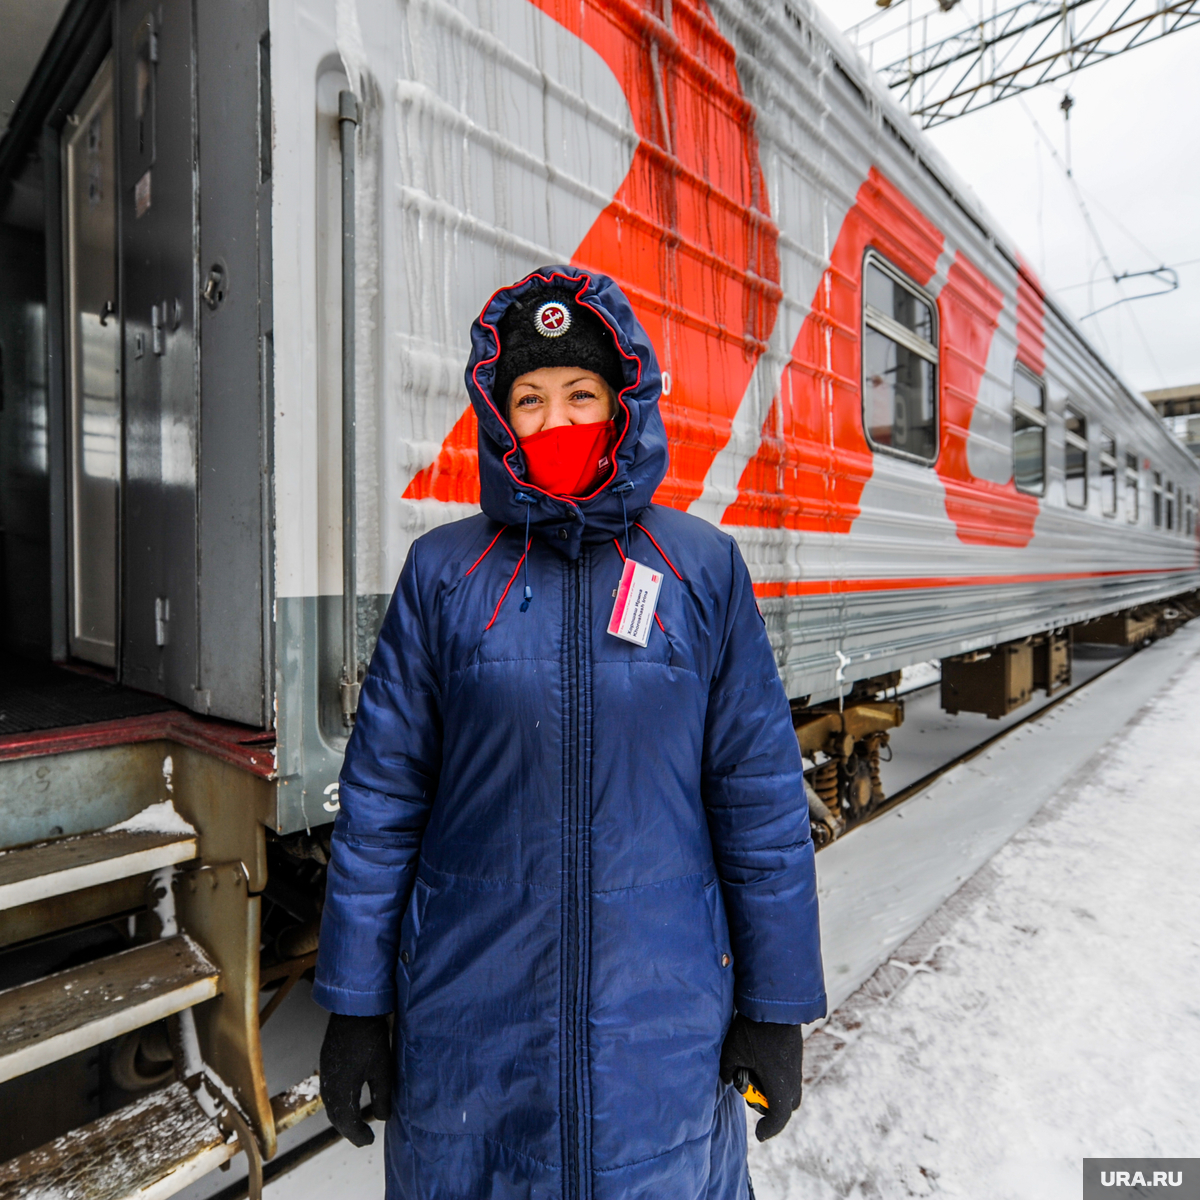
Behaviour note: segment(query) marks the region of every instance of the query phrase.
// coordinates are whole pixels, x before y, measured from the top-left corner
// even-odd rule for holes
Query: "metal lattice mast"
[[[936,26],[946,19],[937,12],[952,7],[943,2],[926,14],[913,14],[917,0],[908,0],[907,13],[879,32],[876,17],[850,31],[886,83],[923,127],[929,128],[1062,77],[1200,22],[1200,0],[1023,0],[1004,8],[980,0],[979,18],[948,36],[936,38]]]

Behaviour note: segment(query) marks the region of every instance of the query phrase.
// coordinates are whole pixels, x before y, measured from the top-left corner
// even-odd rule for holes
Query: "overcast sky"
[[[1078,318],[1118,297],[1095,240],[1087,231],[1076,195],[1034,124],[1036,120],[1061,161],[1065,158],[1063,115],[1057,107],[1068,89],[1076,102],[1070,117],[1073,174],[1117,273],[1178,264],[1179,289],[1169,295],[1120,305],[1081,325],[1132,386],[1143,390],[1200,383],[1200,69],[1200,25],[1040,88],[947,123],[927,133],[1064,306]],[[824,9],[844,28],[876,10],[871,0],[822,0]],[[964,21],[961,7],[942,17],[944,34],[956,31]],[[1125,295],[1157,289],[1153,280],[1125,282]]]

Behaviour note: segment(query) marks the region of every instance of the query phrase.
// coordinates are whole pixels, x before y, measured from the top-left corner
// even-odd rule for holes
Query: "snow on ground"
[[[384,1197],[384,1175],[383,1124],[372,1122],[376,1140],[370,1147],[358,1148],[343,1140],[313,1158],[297,1171],[285,1174],[264,1186],[264,1200],[378,1200]]]
[[[941,676],[940,660],[930,660],[904,667],[901,673],[901,681],[897,689],[897,694],[901,695],[940,682]]]
[[[1200,1114],[1194,1102],[1200,1070],[1200,807],[1195,780],[1196,724],[1200,706],[1200,660],[1192,650],[1163,689],[1052,800],[904,943],[807,1043],[806,1072],[816,1077],[788,1130],[765,1146],[752,1142],[750,1161],[758,1200],[866,1200],[938,1195],[984,1200],[1078,1200],[1083,1156],[1188,1156],[1200,1145]]]

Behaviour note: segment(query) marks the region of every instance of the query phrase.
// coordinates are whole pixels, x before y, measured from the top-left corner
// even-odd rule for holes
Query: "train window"
[[[1088,462],[1087,419],[1068,406],[1064,411],[1066,499],[1068,504],[1082,508],[1087,506],[1087,482]]]
[[[1184,513],[1185,511],[1185,535],[1189,538],[1193,537],[1194,526],[1195,502],[1190,493],[1186,495]]]
[[[937,457],[937,336],[933,302],[914,284],[875,255],[868,255],[864,269],[863,356],[863,413],[866,432],[872,447],[924,462],[931,462]]]
[[[1175,516],[1175,486],[1173,482],[1167,481],[1165,491],[1165,527],[1169,532],[1175,528],[1174,518]]]
[[[1103,514],[1107,516],[1115,516],[1117,509],[1117,457],[1115,439],[1105,431],[1102,430],[1100,442],[1100,473],[1101,505]]]
[[[1139,489],[1138,458],[1135,453],[1125,453],[1125,509],[1127,522],[1133,524],[1139,521]]]
[[[1042,383],[1019,366],[1014,373],[1014,414],[1013,436],[1014,478],[1017,489],[1039,495],[1044,492],[1045,463],[1045,390]]]
[[[1153,475],[1153,498],[1152,502],[1153,518],[1153,524],[1155,528],[1161,528],[1163,521],[1163,493],[1161,472],[1155,471]]]

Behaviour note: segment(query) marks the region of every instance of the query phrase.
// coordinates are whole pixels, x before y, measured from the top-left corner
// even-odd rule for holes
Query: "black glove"
[[[739,1014],[734,1017],[722,1048],[719,1077],[727,1084],[733,1083],[739,1067],[749,1072],[750,1080],[766,1098],[769,1109],[755,1127],[756,1138],[761,1142],[778,1134],[786,1125],[793,1111],[799,1108],[802,1095],[802,1067],[803,1045],[802,1026],[753,1021]]]
[[[370,1115],[377,1120],[387,1120],[390,1115],[393,1065],[388,1016],[351,1016],[331,1013],[320,1053],[320,1094],[332,1126],[357,1148],[372,1144],[376,1137],[361,1116],[360,1099],[364,1083],[369,1084],[371,1097]]]

